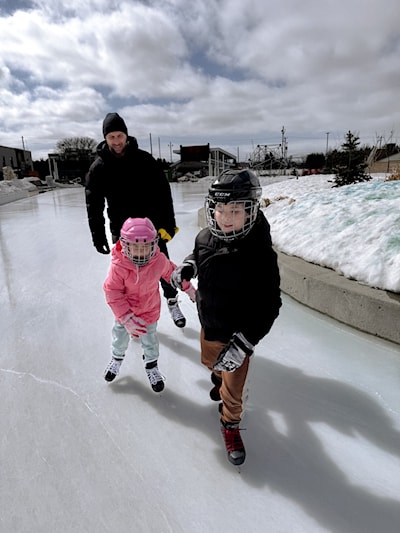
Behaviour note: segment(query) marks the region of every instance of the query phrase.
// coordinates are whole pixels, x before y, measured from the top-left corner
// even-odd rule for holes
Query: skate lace
[[[173,320],[176,321],[184,319],[184,316],[181,311],[179,307],[178,303],[176,299],[170,299],[168,302],[168,307]]]
[[[161,381],[165,381],[165,380],[164,376],[160,373],[157,367],[150,369],[145,368],[145,370],[151,385],[154,385]]]
[[[227,451],[232,452],[244,449],[243,441],[242,441],[239,428],[235,428],[231,429],[227,428],[223,428],[223,435]]]
[[[106,369],[106,372],[110,372],[117,375],[119,371],[122,361],[116,360],[113,359],[108,365]]]

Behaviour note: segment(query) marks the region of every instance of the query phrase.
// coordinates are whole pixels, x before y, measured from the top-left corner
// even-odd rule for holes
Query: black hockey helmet
[[[208,195],[209,198],[219,202],[226,203],[237,200],[250,200],[259,201],[262,191],[258,177],[249,169],[236,170],[230,169],[222,173],[210,187]]]
[[[247,235],[254,225],[259,208],[259,201],[261,196],[262,190],[257,176],[250,169],[236,170],[231,169],[224,172],[212,183],[205,201],[205,212],[208,226],[212,234],[222,240],[229,242]],[[232,210],[241,209],[245,211],[246,218],[241,229],[232,230],[228,232],[224,231],[218,224],[216,220],[215,213],[224,209],[223,204],[232,204]]]

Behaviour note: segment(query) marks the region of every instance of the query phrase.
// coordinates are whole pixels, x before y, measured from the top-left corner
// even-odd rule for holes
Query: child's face
[[[245,210],[243,202],[235,202],[237,201],[226,204],[217,203],[215,209],[215,219],[220,229],[225,233],[233,233],[238,231],[242,229],[248,217],[248,215]]]
[[[132,257],[143,260],[148,259],[153,249],[154,243],[155,242],[146,242],[144,243],[127,243],[127,247],[129,252],[131,256]]]

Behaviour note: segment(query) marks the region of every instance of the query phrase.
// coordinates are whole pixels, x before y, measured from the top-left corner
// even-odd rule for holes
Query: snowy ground
[[[271,178],[262,178],[263,198],[272,203],[265,209],[265,213],[271,224],[271,232],[275,246],[281,251],[319,265],[330,268],[350,279],[354,279],[369,286],[394,292],[400,292],[400,181],[385,181],[385,174],[372,175],[372,181],[341,187],[334,187],[334,175],[323,175],[307,176],[271,183]]]
[[[0,386],[3,393],[0,409],[1,438],[0,533],[98,533],[121,532],[216,533],[221,531],[263,533],[398,533],[400,520],[400,346],[363,334],[307,309],[284,295],[282,311],[270,333],[259,345],[252,361],[249,397],[243,422],[243,436],[248,456],[239,473],[226,459],[219,428],[217,406],[207,397],[211,386],[208,373],[199,363],[199,325],[193,304],[182,294],[181,305],[187,317],[187,327],[180,331],[173,324],[163,301],[159,329],[161,347],[160,368],[166,377],[166,390],[160,395],[152,393],[143,369],[139,344],[132,342],[118,380],[108,385],[103,379],[103,371],[108,361],[112,316],[104,300],[102,285],[111,257],[98,254],[92,246],[86,219],[83,189],[60,189],[0,206],[0,268],[1,322]],[[202,205],[206,183],[173,184],[173,192],[180,231],[170,244],[171,257],[178,263],[190,251],[197,228],[197,209]]]

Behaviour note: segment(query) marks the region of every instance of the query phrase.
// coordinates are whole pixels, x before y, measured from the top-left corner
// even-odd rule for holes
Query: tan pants
[[[241,416],[243,408],[243,392],[247,377],[250,357],[246,356],[243,365],[233,372],[228,372],[214,371],[213,367],[221,351],[226,344],[219,341],[208,341],[204,339],[204,332],[202,329],[200,334],[201,354],[201,361],[209,370],[213,372],[222,379],[222,384],[220,390],[220,394],[223,405],[221,420],[228,423],[239,423],[241,420]]]

